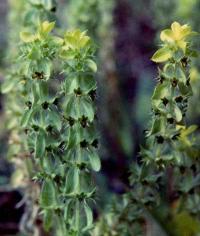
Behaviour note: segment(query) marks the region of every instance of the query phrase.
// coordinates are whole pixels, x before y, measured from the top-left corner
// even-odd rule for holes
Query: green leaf
[[[60,131],[62,126],[62,123],[60,119],[59,112],[57,111],[56,113],[56,110],[52,110],[52,109],[48,111],[47,116],[47,120],[46,122],[47,126],[50,125],[56,127],[57,130]]]
[[[192,125],[187,128],[182,130],[181,131],[181,137],[186,137],[191,134],[198,129],[198,126],[196,125]]]
[[[44,172],[50,175],[54,173],[54,167],[53,163],[51,159],[51,157],[46,157],[42,158],[42,168],[46,171]]]
[[[192,88],[189,84],[189,86],[184,84],[183,82],[179,82],[178,85],[179,88],[182,95],[192,96],[193,94]]]
[[[96,90],[97,86],[96,81],[93,75],[89,74],[85,74],[87,75],[80,76],[78,79],[78,83],[80,87],[83,92],[83,93],[87,94],[88,93],[92,90]]]
[[[40,23],[39,32],[39,33],[41,36],[45,36],[51,32],[55,26],[55,22],[43,21],[45,22]],[[48,0],[45,0],[46,3],[44,4],[48,4],[48,2],[47,2]]]
[[[77,53],[73,50],[68,49],[70,50],[64,50],[64,49],[60,52],[60,56],[62,59],[66,59],[69,60],[74,58],[76,54]]]
[[[50,61],[46,60],[42,59],[44,60],[40,60],[38,64],[38,70],[39,72],[43,72],[46,79],[47,81],[50,77],[51,73],[51,65]]]
[[[174,52],[173,57],[176,61],[180,61],[184,56],[184,54],[183,50],[178,50]]]
[[[169,94],[168,91],[168,84],[166,83],[161,83],[163,84],[158,84],[155,89],[152,97],[152,100],[157,100],[162,98],[168,95]]]
[[[53,220],[53,212],[50,210],[45,210],[44,213],[44,222],[43,220],[44,229],[47,231],[49,231],[52,226]]]
[[[180,122],[182,119],[182,113],[179,107],[177,106],[175,106],[174,110],[175,114],[175,118],[177,122]]]
[[[58,216],[57,214],[55,225],[56,225],[55,232],[56,232],[55,235],[60,236],[68,235],[71,236],[71,234],[69,235],[66,231],[66,224],[63,217],[62,216]],[[74,236],[76,236],[75,234]]]
[[[65,78],[64,84],[64,88],[66,95],[74,94],[74,90],[78,88],[77,78],[76,80],[75,76],[75,74],[73,78],[73,76],[69,76],[66,80]]]
[[[80,178],[79,180],[80,170],[78,168],[74,168],[74,179],[73,177],[74,185],[74,191],[76,192],[79,188]]]
[[[39,92],[38,90],[38,95],[40,99],[41,104],[42,103],[49,100],[49,96],[48,83],[47,81],[40,81],[39,85],[38,83],[39,90],[38,88]]]
[[[87,97],[83,97],[85,98],[80,98],[80,117],[84,116],[87,117],[90,122],[92,122],[94,119],[94,111],[95,113],[94,109],[93,104],[91,99]]]
[[[76,192],[77,188],[79,184],[79,172],[80,172],[78,168],[74,167],[75,168],[70,168],[67,173],[65,184],[64,191],[64,193],[67,193]]]
[[[85,228],[83,228],[83,232],[84,232],[92,228],[93,224],[93,214],[91,209],[85,201],[84,204],[84,208],[87,220],[87,224]]]
[[[75,124],[71,127],[69,129],[68,142],[67,146],[68,148],[72,148],[79,144],[81,140],[83,135],[82,134],[82,129],[78,123]]]
[[[53,208],[57,206],[57,194],[55,186],[53,182],[51,181],[53,180],[46,179],[43,183],[43,184],[40,197],[40,203],[43,208]]]
[[[87,61],[86,62],[88,67],[95,73],[97,72],[97,67],[96,63],[92,60],[91,59],[87,59]]]
[[[32,88],[31,86],[32,93],[32,97],[33,95],[32,100],[33,105],[37,103],[39,101],[39,97],[38,84],[34,83],[32,83]]]
[[[28,55],[28,58],[31,60],[39,60],[41,57],[41,53],[38,48],[34,47],[33,47]]]
[[[172,55],[168,47],[164,47],[160,49],[152,56],[151,60],[158,63],[164,62],[166,61],[172,57]]]
[[[21,119],[21,124],[23,128],[24,126],[24,128],[28,126],[30,121],[32,117],[33,110],[26,110],[23,115]]]
[[[35,21],[37,17],[36,14],[37,16],[36,11],[38,10],[33,9],[31,11],[30,9],[27,13],[26,15],[25,13],[24,20],[24,26],[28,26],[32,24],[33,24],[34,20]]]
[[[45,151],[46,144],[45,135],[44,131],[40,129],[38,133],[36,134],[35,147],[35,158],[43,158]]]
[[[37,38],[37,35],[35,35],[29,32],[20,32],[20,38],[23,42],[28,43],[34,42]]]
[[[161,107],[159,106],[162,102],[162,100],[161,99],[168,96],[169,94],[168,87],[168,83],[163,82],[162,84],[158,84],[155,89],[152,97],[152,105],[155,110],[155,108],[159,109]]]
[[[9,92],[14,88],[15,88],[15,87],[19,81],[18,81],[14,78],[10,77],[6,79],[2,85],[1,90],[2,93],[5,94]]]
[[[179,80],[177,81],[181,81],[184,85],[185,84],[187,79],[185,74],[181,68],[179,67],[177,67],[176,70],[176,74],[175,77]]]
[[[73,200],[71,199],[67,199],[64,205],[64,218],[66,222],[69,218],[68,219],[69,216],[70,208],[73,203]]]
[[[169,64],[167,63],[164,67],[164,74],[163,72],[164,77],[171,79],[169,78],[174,78],[175,76],[175,68],[173,64]]]
[[[78,119],[79,117],[79,105],[78,100],[75,95],[70,95],[72,96],[68,96],[65,104],[65,112],[67,115],[68,116],[73,118],[74,119]]]
[[[161,127],[163,122],[162,121],[161,119],[156,119],[154,120],[153,121],[153,122],[151,130],[147,136],[147,137],[151,135],[155,134],[161,131]]]
[[[91,166],[94,171],[98,172],[101,168],[101,164],[99,156],[97,153],[97,151],[93,148],[92,147],[89,151],[89,155],[88,155],[90,163]]]
[[[70,168],[67,172],[65,183],[64,190],[63,188],[64,193],[69,193],[73,191],[73,175],[74,177],[73,173],[74,174],[73,168]]]

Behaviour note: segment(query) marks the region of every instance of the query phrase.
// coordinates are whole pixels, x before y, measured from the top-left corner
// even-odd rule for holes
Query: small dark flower
[[[82,116],[79,120],[82,127],[85,128],[86,127],[88,122],[88,118],[86,116]]]
[[[91,90],[88,95],[89,95],[93,102],[95,100],[96,96],[96,90]]]
[[[168,118],[167,121],[169,124],[173,124],[174,122],[174,118],[170,117],[172,118]]]
[[[80,88],[76,88],[78,89],[74,89],[74,94],[75,92],[76,96],[81,96],[82,94],[82,92]]]
[[[186,172],[186,167],[182,166],[180,166],[179,170],[180,168],[180,173],[183,174]]]
[[[42,105],[42,107],[45,111],[49,106],[49,103],[45,101]]]
[[[80,144],[81,148],[85,148],[88,147],[88,142],[85,140],[81,141]]]
[[[28,101],[25,103],[30,110],[32,106],[32,103],[29,101]]]
[[[156,136],[156,139],[158,144],[162,144],[164,141],[164,140],[163,136],[159,135],[160,136]]]
[[[93,147],[98,148],[98,140],[96,138],[91,144]]]
[[[181,63],[183,67],[186,67],[188,63],[188,58],[187,57],[183,57],[181,60]]]
[[[75,121],[72,117],[68,117],[67,120],[70,126],[72,127],[74,125]]]
[[[183,101],[183,97],[181,96],[177,96],[175,99],[175,100],[177,103],[181,103]]]
[[[177,79],[175,78],[174,77],[171,83],[173,87],[176,87],[178,83]]]
[[[164,98],[161,99],[164,105],[166,106],[168,104],[169,100],[168,99],[164,97]]]

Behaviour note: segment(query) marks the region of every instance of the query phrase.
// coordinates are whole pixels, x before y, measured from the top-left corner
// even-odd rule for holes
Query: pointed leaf
[[[182,113],[179,107],[177,106],[175,106],[174,110],[175,114],[175,118],[177,122],[180,122],[182,119]]]
[[[97,67],[96,63],[92,60],[91,59],[87,59],[87,64],[90,69],[95,73],[97,72]]]
[[[27,127],[32,117],[33,110],[26,110],[23,115],[21,119],[21,123],[22,127],[25,127],[23,128]]]
[[[85,201],[84,206],[84,208],[87,220],[87,224],[85,228],[84,227],[83,231],[86,231],[92,228],[93,222],[93,214],[91,209]]]
[[[35,149],[35,158],[42,158],[44,156],[46,144],[45,135],[44,131],[40,129],[38,133],[36,134]]]
[[[88,157],[89,157],[90,164],[93,170],[97,172],[100,170],[101,166],[101,164],[99,156],[96,151],[96,150],[92,148],[93,149],[90,149]]]
[[[48,179],[44,181],[43,184],[40,197],[40,203],[43,208],[51,208],[56,206],[57,204],[57,199],[56,195],[57,195],[55,186],[53,182],[51,182],[53,181]]]
[[[158,63],[164,62],[171,58],[172,56],[171,52],[170,52],[168,47],[165,47],[160,49],[152,56],[151,60]]]
[[[53,220],[53,212],[50,210],[45,210],[44,215],[44,223],[43,221],[44,229],[47,231],[49,231],[52,226]]]

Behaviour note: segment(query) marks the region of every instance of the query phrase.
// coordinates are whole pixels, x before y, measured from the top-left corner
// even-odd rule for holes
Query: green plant
[[[159,63],[165,63],[162,69],[159,69],[158,81],[152,97],[152,104],[153,116],[151,129],[146,133],[147,141],[146,146],[141,149],[142,167],[133,167],[130,179],[133,186],[133,199],[147,210],[154,212],[157,206],[161,206],[160,202],[166,201],[171,201],[172,197],[177,195],[178,203],[174,212],[173,217],[182,212],[192,212],[184,204],[184,202],[198,195],[198,187],[197,180],[199,177],[196,171],[199,167],[197,160],[198,156],[199,150],[195,144],[196,141],[193,136],[193,132],[197,129],[196,125],[187,127],[185,118],[188,104],[188,100],[192,95],[192,89],[190,83],[190,63],[192,58],[197,53],[191,49],[191,36],[196,35],[187,24],[182,26],[179,23],[175,22],[171,25],[171,29],[167,29],[161,32],[161,39],[163,43],[162,47],[153,55],[152,60]],[[196,187],[194,195],[189,193],[191,189]],[[168,186],[170,182],[173,182],[173,187]],[[165,193],[159,194],[160,189]],[[196,168],[193,170],[193,165]],[[188,185],[186,183],[189,181]]]
[[[198,146],[199,139],[199,135],[194,133],[197,129],[196,125],[187,126],[186,121],[186,116],[188,100],[192,95],[192,91],[190,83],[190,64],[192,59],[197,53],[191,49],[192,40],[191,36],[196,35],[187,24],[182,26],[175,21],[170,28],[161,32],[162,47],[153,55],[152,60],[164,64],[158,71],[158,79],[152,98],[152,117],[151,128],[146,133],[146,145],[141,148],[140,155],[137,161],[138,163],[132,165],[130,179],[130,190],[118,201],[111,204],[112,208],[107,211],[100,219],[94,231],[95,235],[144,235],[146,230],[145,225],[153,219],[161,226],[160,232],[164,231],[168,234],[173,235],[182,235],[184,231],[189,235],[196,235],[199,231],[199,208],[193,206],[199,202],[199,176],[198,172],[200,167],[198,161],[200,150]],[[103,227],[107,230],[102,234]],[[114,218],[113,222],[109,218]],[[188,221],[190,225],[184,223]]]
[[[93,75],[96,70],[96,65],[93,59],[93,49],[91,45],[90,38],[78,30],[66,33],[63,39],[53,36],[49,34],[55,23],[43,22],[36,33],[22,32],[21,39],[25,42],[21,49],[22,57],[24,61],[25,74],[26,100],[27,107],[22,118],[22,124],[26,129],[28,136],[29,148],[34,154],[34,159],[39,171],[34,174],[36,179],[42,181],[42,187],[40,199],[40,205],[43,210],[44,218],[44,224],[46,229],[51,228],[54,218],[57,223],[56,233],[58,236],[63,235],[82,235],[92,228],[92,211],[88,204],[93,198],[96,190],[92,185],[91,170],[99,171],[100,167],[100,161],[96,151],[98,144],[97,137],[94,125],[95,114],[94,101],[96,89],[96,82]],[[63,73],[66,78],[55,95],[50,96],[48,89],[52,77],[51,72],[52,62],[60,56],[63,62]],[[83,216],[84,211],[86,216]]]
[[[39,226],[35,223],[38,216],[38,205],[36,201],[39,195],[39,185],[32,181],[34,166],[27,144],[25,135],[23,129],[20,125],[20,121],[23,113],[22,108],[24,104],[24,95],[26,92],[24,85],[23,66],[19,58],[19,32],[24,28],[35,29],[38,23],[41,19],[56,18],[54,13],[56,5],[52,0],[46,1],[20,1],[10,0],[9,3],[10,8],[9,15],[9,45],[7,53],[6,63],[8,67],[5,73],[6,77],[2,87],[1,91],[6,94],[5,111],[6,109],[6,127],[9,132],[9,139],[7,157],[14,165],[15,170],[11,177],[11,184],[12,188],[15,188],[22,193],[25,204],[25,210],[20,222],[20,231],[27,235],[38,235],[41,230]]]

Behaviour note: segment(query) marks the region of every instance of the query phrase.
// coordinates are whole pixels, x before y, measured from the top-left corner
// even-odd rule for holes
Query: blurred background
[[[99,122],[99,132],[101,139],[100,154],[102,161],[102,172],[95,177],[99,187],[99,201],[101,206],[105,206],[113,194],[122,195],[127,189],[130,164],[136,159],[140,147],[144,142],[144,131],[148,126],[151,110],[150,98],[154,88],[157,66],[150,59],[159,45],[159,32],[163,29],[169,27],[173,21],[190,24],[194,30],[200,32],[200,0],[105,0],[57,0],[57,7],[56,16],[59,20],[59,25],[67,29],[78,27],[84,30],[88,30],[88,34],[94,39],[98,49],[97,55],[98,69],[97,79],[98,83],[98,89],[97,102]],[[17,205],[23,198],[23,191],[10,185],[10,181],[15,169],[13,165],[8,159],[8,142],[11,130],[7,128],[7,117],[5,113],[5,97],[1,93],[0,98],[0,235],[19,235],[19,222],[24,211],[24,204]],[[5,69],[8,65],[7,53],[17,48],[18,28],[14,24],[12,16],[15,12],[18,25],[22,24],[22,18],[16,7],[21,4],[25,4],[23,0],[0,0],[0,83],[4,81]],[[193,66],[193,76],[194,98],[190,101],[191,105],[188,115],[190,123],[200,124],[200,108],[198,104],[200,96],[200,83],[197,79],[200,63]]]

